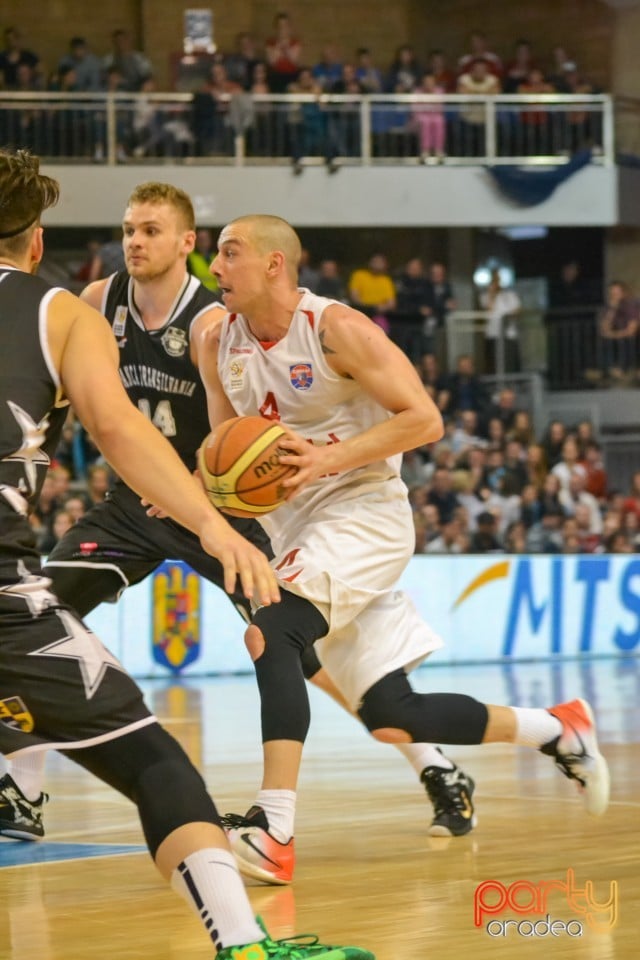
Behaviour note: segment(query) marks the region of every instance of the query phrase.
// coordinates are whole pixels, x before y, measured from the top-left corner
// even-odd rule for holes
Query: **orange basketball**
[[[218,426],[203,442],[198,452],[198,467],[203,483],[212,502],[218,509],[230,515],[245,517],[259,516],[271,512],[282,503],[287,492],[281,481],[297,473],[297,468],[279,463],[279,456],[285,452],[280,446],[280,440],[285,432],[278,423],[256,416],[230,418]]]

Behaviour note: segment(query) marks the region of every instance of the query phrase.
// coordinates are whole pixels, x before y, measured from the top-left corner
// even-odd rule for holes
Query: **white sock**
[[[512,708],[516,716],[517,729],[514,742],[520,745],[532,747],[537,749],[561,735],[563,728],[560,720],[546,710],[537,708]]]
[[[31,801],[37,801],[40,797],[44,780],[44,771],[46,756],[46,750],[40,750],[19,756],[10,764],[10,775],[25,797]]]
[[[5,755],[0,754],[0,778],[9,772],[9,763],[4,756]]]
[[[432,744],[423,744],[413,743],[405,744],[401,743],[394,746],[401,752],[413,767],[420,777],[425,767],[434,766],[449,770],[453,769],[454,764],[445,756]]]
[[[265,935],[257,924],[233,855],[223,848],[206,848],[189,855],[173,872],[171,879],[172,889],[184,898],[200,918],[217,950],[229,946],[240,946],[263,940]]]
[[[296,792],[289,790],[262,790],[258,792],[256,803],[264,809],[269,825],[269,833],[277,840],[282,843],[287,843],[293,835],[296,809]]]

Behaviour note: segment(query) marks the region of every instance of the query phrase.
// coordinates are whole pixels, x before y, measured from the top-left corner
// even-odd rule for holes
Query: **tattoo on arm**
[[[319,335],[319,339],[321,347],[323,354],[337,356],[339,351],[332,349],[325,341],[326,330],[320,330]],[[342,372],[340,375],[346,379],[354,379],[350,374]]]

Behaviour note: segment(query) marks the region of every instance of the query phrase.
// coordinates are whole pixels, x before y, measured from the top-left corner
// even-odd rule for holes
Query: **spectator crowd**
[[[409,489],[416,529],[416,552],[425,554],[500,553],[561,554],[634,553],[640,545],[640,472],[635,473],[629,491],[621,491],[610,484],[601,447],[589,420],[569,427],[558,419],[550,422],[542,438],[535,435],[529,411],[517,405],[515,390],[505,386],[495,398],[488,393],[469,356],[460,356],[452,376],[441,375],[433,356],[423,366],[423,382],[444,415],[446,427],[445,437],[436,445],[411,451],[403,458],[402,475]]]
[[[188,80],[193,102],[163,108],[150,95],[158,92],[152,60],[147,52],[136,50],[129,30],[113,30],[109,52],[97,55],[84,36],[71,36],[68,48],[47,73],[39,55],[24,44],[19,28],[6,27],[0,58],[0,83],[6,91],[94,94],[117,93],[137,95],[126,108],[121,104],[116,112],[117,159],[121,162],[148,156],[216,155],[233,153],[235,136],[244,134],[249,155],[290,156],[295,174],[302,172],[304,156],[322,156],[332,174],[339,168],[337,158],[361,153],[359,106],[353,102],[328,103],[327,96],[342,94],[374,97],[389,94],[425,94],[428,100],[399,104],[376,103],[370,116],[373,154],[417,157],[425,163],[440,162],[450,153],[469,157],[485,154],[485,109],[476,96],[561,94],[567,96],[600,92],[561,44],[548,53],[536,50],[527,38],[515,39],[511,50],[499,55],[482,32],[471,33],[465,50],[449,53],[437,47],[420,51],[407,42],[399,44],[391,63],[379,64],[374,51],[360,46],[344,58],[337,42],[327,45],[316,60],[286,11],[274,18],[273,33],[260,41],[249,32],[239,33],[233,50],[201,54]],[[67,100],[57,110],[0,109],[0,135],[3,141],[32,147],[38,153],[55,156],[89,156],[102,161],[106,148],[106,116],[99,106]],[[598,148],[601,142],[600,118],[583,104],[557,112],[523,104],[516,110],[498,110],[497,151],[504,155],[567,154],[586,146]],[[305,94],[305,99],[277,105],[259,98],[269,94]],[[443,94],[458,93],[468,99],[456,105],[442,102]],[[175,76],[176,87],[185,89],[179,75]]]

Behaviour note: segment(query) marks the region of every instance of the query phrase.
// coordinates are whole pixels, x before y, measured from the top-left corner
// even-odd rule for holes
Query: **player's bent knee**
[[[404,670],[400,669],[385,676],[366,691],[358,709],[358,714],[365,725],[375,738],[384,742],[399,743],[407,742],[428,743],[471,744],[482,743],[489,718],[486,705],[464,694],[423,694],[413,691]]]
[[[189,823],[220,823],[216,808],[207,792],[201,776],[186,758],[175,756],[152,764],[142,772],[134,787],[133,798],[137,805],[149,849],[154,858],[159,845],[175,830]]]
[[[220,819],[202,778],[178,742],[157,723],[152,723],[122,737],[76,751],[65,751],[68,756],[130,799],[137,805],[146,841],[153,857],[159,846],[173,831],[188,823],[205,822],[220,826]]]
[[[253,662],[261,657],[265,649],[265,641],[263,633],[257,625],[251,624],[247,629],[244,636],[245,644]]]
[[[391,731],[398,730],[402,731],[405,725],[402,711],[398,709],[398,704],[391,702],[382,702],[374,696],[370,698],[367,693],[357,713],[367,729],[375,738],[384,742],[402,742],[404,741],[389,739]],[[408,743],[412,738],[407,733]]]

